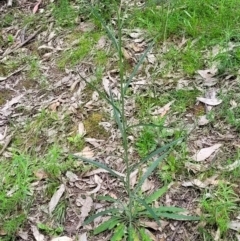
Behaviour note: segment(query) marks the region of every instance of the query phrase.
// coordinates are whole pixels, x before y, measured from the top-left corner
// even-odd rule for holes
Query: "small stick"
[[[13,49],[8,51],[8,52],[6,51],[1,57],[1,59],[5,57],[7,55],[8,55],[14,51],[22,47],[36,36],[42,29],[42,27],[41,27],[37,30],[31,35],[23,42],[18,45],[18,46]]]

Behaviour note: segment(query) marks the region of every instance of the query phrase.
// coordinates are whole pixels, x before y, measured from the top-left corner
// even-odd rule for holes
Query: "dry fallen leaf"
[[[148,179],[145,179],[145,180],[141,187],[141,191],[144,192],[149,191],[147,190],[152,190],[154,187],[154,183]]]
[[[82,234],[79,234],[78,236],[78,241],[87,241],[87,233],[86,232]]]
[[[170,106],[175,102],[173,101],[172,101],[168,103],[167,104],[160,108],[155,109],[151,114],[152,115],[157,116],[155,115],[160,115],[160,117],[161,117],[165,116],[168,111],[170,110]]]
[[[85,218],[89,215],[89,213],[91,210],[93,203],[93,201],[91,197],[89,196],[87,196],[82,205],[81,210],[81,215],[80,215],[82,222],[86,219]]]
[[[240,222],[238,221],[231,221],[228,225],[229,228],[238,232],[240,232]]]
[[[232,171],[240,166],[240,160],[236,160],[234,163],[227,165],[223,167],[220,166],[217,168],[221,170]]]
[[[99,169],[96,169],[85,174],[84,177],[86,177],[101,173],[108,173],[108,171],[102,168],[97,168]],[[125,174],[120,173],[116,171],[114,171],[115,173],[122,177],[125,177]]]
[[[70,182],[75,182],[79,180],[78,176],[72,172],[71,171],[67,171],[66,174],[66,176]]]
[[[97,175],[94,175],[94,181],[97,185],[98,186],[91,191],[87,192],[88,196],[89,195],[96,193],[100,190],[103,180]]]
[[[141,226],[142,226],[156,230],[156,231],[159,230],[160,227],[156,222],[152,221],[148,221],[142,220],[144,221],[140,220],[140,222]]]
[[[33,14],[35,14],[38,10],[39,5],[41,4],[41,0],[40,1],[39,0],[35,6],[34,6],[33,10]]]
[[[92,158],[94,156],[94,152],[92,151],[90,147],[85,147],[81,152],[75,153],[73,154],[76,156],[88,158]]]
[[[206,115],[202,115],[204,116],[199,116],[198,123],[199,126],[203,126],[208,124],[209,122],[209,120],[208,120]]]
[[[48,174],[42,169],[38,169],[40,170],[36,170],[34,173],[34,174],[37,178],[38,180],[42,180],[47,178],[48,176]]]
[[[73,239],[66,236],[61,236],[63,237],[57,237],[50,240],[52,241],[73,241]]]
[[[130,184],[132,188],[135,186],[137,179],[138,169],[135,170],[135,171],[130,174]]]
[[[86,134],[86,130],[85,130],[83,122],[80,122],[78,126],[78,133],[80,136],[84,136]]]
[[[52,103],[48,106],[49,110],[50,110],[54,112],[56,112],[58,107],[60,106],[60,103],[61,102],[57,101]]]
[[[222,103],[222,100],[216,99],[218,98],[210,99],[212,98],[197,97],[197,100],[208,105],[212,106],[216,106]]]
[[[100,37],[100,38],[97,43],[96,48],[99,50],[105,47],[106,43],[107,40],[105,36],[104,36]]]
[[[61,197],[65,191],[65,187],[62,183],[59,188],[54,194],[51,199],[49,205],[49,214],[51,214],[54,210],[58,203]]]
[[[44,235],[42,235],[39,231],[36,226],[32,225],[31,224],[31,229],[34,237],[36,241],[45,241],[45,239]]]
[[[216,144],[210,147],[201,149],[199,152],[192,156],[192,159],[195,161],[203,161],[207,159],[209,157],[223,145],[221,144]]]
[[[126,60],[130,60],[132,58],[130,52],[129,54],[129,50],[128,52],[125,48],[122,48],[122,52],[124,57]]]

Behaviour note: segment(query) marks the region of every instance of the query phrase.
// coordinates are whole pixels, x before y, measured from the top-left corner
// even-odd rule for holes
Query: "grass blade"
[[[110,173],[114,176],[118,178],[122,181],[124,180],[123,177],[122,177],[119,175],[112,169],[105,165],[101,163],[87,158],[80,156],[73,155],[75,158],[80,159],[83,161],[93,165],[97,167],[102,168],[109,172]]]
[[[141,199],[136,196],[135,195],[136,200],[143,205],[151,216],[153,218],[154,218],[158,225],[160,226],[159,218],[158,217],[153,210],[145,201],[146,200]]]
[[[138,167],[142,164],[144,163],[156,155],[168,150],[170,148],[182,140],[184,138],[180,138],[178,139],[173,141],[167,144],[162,147],[159,148],[152,152],[146,157],[144,158],[139,162],[135,164],[131,167],[131,172],[132,172]]]
[[[106,100],[108,104],[109,104],[116,109],[119,114],[120,112],[120,111],[116,105],[102,92],[94,85],[90,82],[77,71],[78,74],[81,79],[88,85],[98,93],[100,97]]]
[[[200,219],[200,217],[196,216],[189,216],[180,214],[168,213],[159,213],[158,216],[163,218],[174,219],[172,220],[187,221],[199,221]]]
[[[91,216],[84,221],[83,225],[88,225],[90,223],[96,218],[110,213],[113,214],[119,213],[119,209],[115,208],[111,208],[113,209],[108,209],[97,213]]]
[[[102,17],[101,17],[98,12],[94,7],[93,9],[93,13],[94,15],[102,25],[107,33],[114,46],[119,53],[119,48],[118,43],[114,35],[112,30],[109,29],[107,25],[104,21]]]
[[[146,203],[149,204],[161,197],[161,196],[167,192],[168,188],[168,186],[164,186],[149,196],[145,199]]]
[[[122,136],[124,135],[123,130],[122,122],[121,121],[120,117],[121,115],[119,109],[116,109],[116,105],[114,105],[116,104],[112,105],[113,109],[114,118],[118,126]],[[110,91],[110,98],[112,103],[114,103],[114,102],[111,90]]]
[[[116,226],[119,222],[119,219],[115,218],[117,217],[113,217],[111,218],[98,226],[95,230],[94,228],[94,235],[96,235],[108,229],[109,230],[110,230]]]
[[[143,62],[147,55],[147,54],[153,46],[154,45],[154,41],[153,41],[144,52],[141,56],[141,57],[138,62],[135,66],[133,71],[129,77],[128,80],[125,85],[123,91],[124,94],[126,94],[126,92],[133,78],[136,74],[139,68]]]
[[[135,188],[135,193],[134,191],[135,195],[137,193],[144,182],[152,173],[163,159],[167,156],[168,152],[167,152],[163,154],[158,158],[149,166],[147,170],[143,175],[138,183]]]
[[[97,200],[101,200],[113,203],[117,202],[117,200],[108,195],[104,196],[97,196],[96,198]]]
[[[140,123],[135,125],[129,126],[128,125],[127,130],[133,128],[142,126],[140,127],[153,127],[162,128],[162,126],[150,123],[148,124]]]

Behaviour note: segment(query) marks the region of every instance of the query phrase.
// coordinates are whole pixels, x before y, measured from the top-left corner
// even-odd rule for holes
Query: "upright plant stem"
[[[119,8],[118,15],[118,41],[119,49],[118,47],[119,54],[118,52],[119,58],[119,67],[120,73],[119,71],[120,79],[120,87],[121,91],[120,102],[121,115],[122,123],[122,141],[124,150],[124,154],[123,158],[125,162],[126,166],[127,173],[126,178],[126,189],[128,194],[129,202],[129,224],[131,227],[132,223],[132,199],[130,183],[130,165],[128,152],[128,148],[127,131],[126,133],[127,125],[127,120],[125,114],[125,98],[124,89],[125,79],[124,75],[126,74],[125,72],[124,61],[122,53],[122,31],[123,19],[121,22],[121,3]]]

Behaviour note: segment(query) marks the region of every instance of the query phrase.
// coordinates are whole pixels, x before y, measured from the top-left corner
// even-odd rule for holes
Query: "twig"
[[[8,52],[6,51],[1,57],[1,59],[13,52],[18,49],[22,47],[36,36],[42,29],[42,27],[41,27],[37,30],[31,35],[23,42],[18,45],[18,46],[13,49],[9,50]]]
[[[14,75],[18,73],[26,67],[27,66],[24,66],[15,71],[11,73],[7,76],[5,77],[1,77],[0,75],[0,82],[5,80]]]
[[[2,154],[8,146],[10,143],[12,139],[12,135],[10,135],[6,140],[6,141],[4,145],[0,151],[0,155],[2,155]]]

